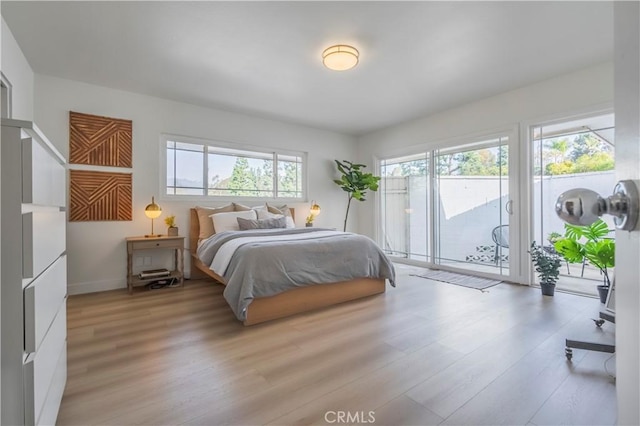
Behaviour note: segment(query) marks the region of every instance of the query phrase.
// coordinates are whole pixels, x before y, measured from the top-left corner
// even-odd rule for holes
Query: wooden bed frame
[[[255,298],[247,309],[247,316],[244,322],[245,326],[264,322],[345,302],[385,292],[385,279],[359,278],[342,282],[306,286],[287,291],[271,297]],[[226,284],[224,279],[216,274],[197,258],[196,252],[199,234],[199,223],[196,209],[191,208],[190,213],[190,220],[189,245],[191,257],[191,279],[197,279],[210,277],[222,284]]]

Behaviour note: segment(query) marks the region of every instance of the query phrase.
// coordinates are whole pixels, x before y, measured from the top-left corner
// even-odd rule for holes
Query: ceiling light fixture
[[[359,53],[357,49],[348,45],[334,45],[324,50],[322,54],[323,64],[329,69],[337,71],[343,71],[348,70],[356,66],[359,61]]]

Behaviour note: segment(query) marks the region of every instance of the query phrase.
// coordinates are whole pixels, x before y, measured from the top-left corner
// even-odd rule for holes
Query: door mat
[[[414,275],[419,277],[443,282],[481,290],[494,286],[502,282],[502,281],[477,277],[473,276],[444,271],[431,270],[422,274]]]

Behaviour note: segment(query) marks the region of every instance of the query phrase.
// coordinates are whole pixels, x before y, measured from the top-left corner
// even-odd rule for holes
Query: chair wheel
[[[599,328],[603,327],[602,326],[605,322],[605,320],[601,319],[592,319],[597,327]]]
[[[570,348],[565,348],[565,355],[568,361],[571,361],[573,356],[572,349]]]

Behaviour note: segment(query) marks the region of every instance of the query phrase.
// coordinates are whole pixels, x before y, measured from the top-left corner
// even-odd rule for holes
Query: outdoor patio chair
[[[491,233],[492,239],[495,244],[495,248],[494,261],[497,266],[500,258],[500,247],[509,249],[509,225],[501,225],[494,228]]]

